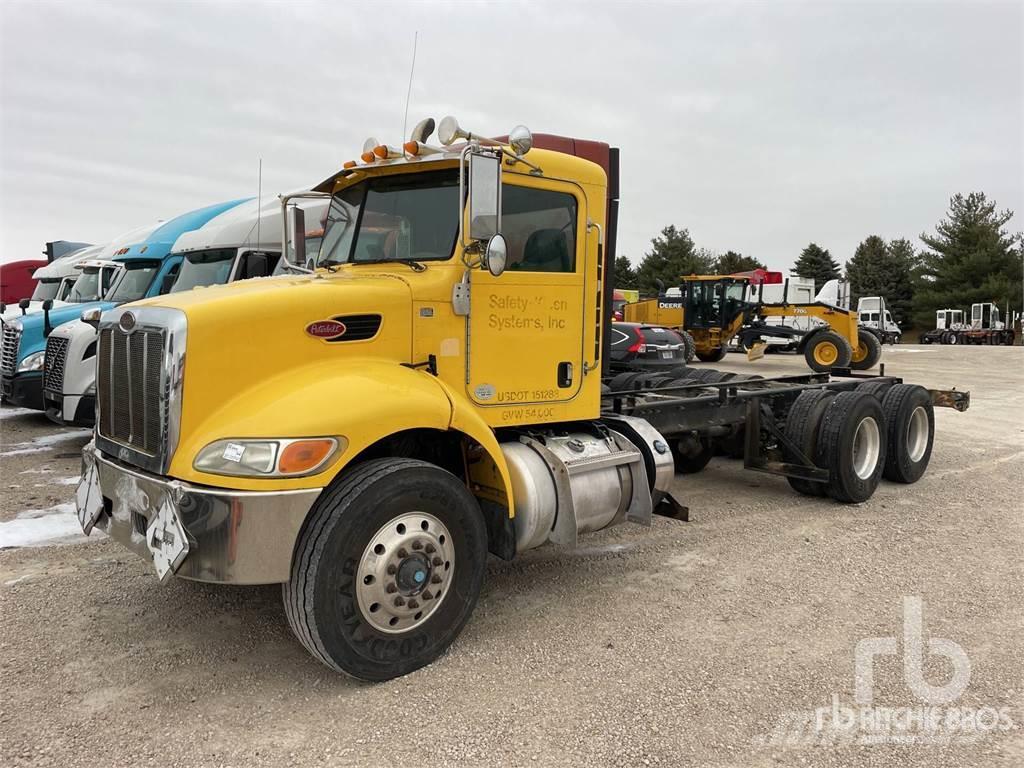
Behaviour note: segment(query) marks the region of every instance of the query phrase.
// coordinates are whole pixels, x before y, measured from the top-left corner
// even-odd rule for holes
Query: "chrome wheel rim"
[[[929,430],[927,412],[923,406],[918,406],[913,411],[908,422],[906,439],[907,451],[910,460],[915,463],[921,460],[927,448]]]
[[[378,631],[391,634],[406,632],[422,624],[440,605],[448,593],[455,567],[454,548],[449,530],[438,518],[423,512],[411,512],[395,518],[379,529],[369,542],[360,560],[356,576],[357,601],[363,617]]]
[[[853,453],[853,469],[858,478],[865,480],[872,476],[877,466],[880,453],[880,432],[877,421],[870,416],[861,420],[857,427],[854,438]]]

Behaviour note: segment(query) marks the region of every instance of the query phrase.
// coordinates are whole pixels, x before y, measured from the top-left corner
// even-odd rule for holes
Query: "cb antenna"
[[[407,97],[405,105],[405,110],[403,120],[402,138],[403,144],[407,138],[406,132],[407,126],[408,111],[415,66],[418,38],[418,30],[414,32],[414,42],[411,67],[407,92]]]

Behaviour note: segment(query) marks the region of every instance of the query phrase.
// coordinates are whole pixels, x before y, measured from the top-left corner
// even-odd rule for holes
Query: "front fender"
[[[458,430],[480,444],[493,460],[512,509],[508,471],[493,431],[465,404],[456,399],[442,383],[423,369],[412,369],[384,359],[348,359],[344,361],[318,362],[292,369],[252,385],[225,390],[207,386],[190,392],[187,379],[180,441],[168,471],[172,477],[216,487],[252,490],[324,488],[359,452],[390,435],[412,429]],[[307,437],[340,436],[347,440],[347,448],[319,473],[303,478],[261,479],[228,477],[196,471],[191,464],[200,450],[212,441],[226,438]]]

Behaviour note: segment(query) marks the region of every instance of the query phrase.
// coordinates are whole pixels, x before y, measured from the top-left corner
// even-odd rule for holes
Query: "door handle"
[[[572,386],[573,378],[573,363],[566,361],[558,363],[557,373],[558,387],[561,388],[567,388]]]

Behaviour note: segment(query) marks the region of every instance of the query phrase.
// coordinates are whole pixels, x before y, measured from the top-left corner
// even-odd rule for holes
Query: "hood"
[[[45,349],[46,341],[44,334],[44,313],[40,311],[34,314],[23,317],[18,320],[22,328],[22,334],[17,357],[19,363],[29,355]],[[70,304],[49,311],[50,325],[54,328],[68,322],[79,319],[83,311],[96,307],[106,310],[114,307],[114,303],[106,302],[86,302],[88,303]]]
[[[158,297],[126,305],[128,310],[158,307],[181,309],[186,318],[185,386],[184,407],[196,417],[211,414],[227,401],[278,376],[301,377],[306,367],[336,360],[340,366],[353,365],[359,357],[392,360],[397,364],[411,362],[412,346],[411,322],[412,302],[410,287],[404,279],[389,274],[360,275],[358,280],[339,274],[324,278],[301,275],[259,278]],[[323,329],[338,328],[334,323],[360,315],[339,337],[327,339]]]

